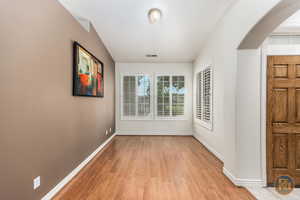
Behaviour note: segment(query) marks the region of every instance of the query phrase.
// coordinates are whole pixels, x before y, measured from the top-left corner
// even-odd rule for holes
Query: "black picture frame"
[[[78,42],[74,41],[73,44],[73,96],[90,97],[99,97],[103,98],[104,96],[104,64],[100,60],[81,45]],[[79,64],[80,64],[80,51],[85,52],[83,53],[89,56],[90,56],[91,61],[93,61],[93,66],[87,66],[91,71],[91,67],[95,68],[94,65],[95,63],[100,65],[101,66],[100,73],[97,68],[97,75],[96,73],[97,78],[91,78],[91,73],[84,73],[80,74],[79,72],[81,71]],[[89,87],[81,83],[85,83],[86,82],[92,82],[90,86]],[[101,88],[101,92],[99,92],[99,83]],[[83,81],[83,77],[85,77],[85,80],[89,80],[87,81]],[[98,76],[101,72],[101,77]],[[95,82],[96,84],[96,89],[95,86]],[[95,92],[95,88],[96,90],[96,95]],[[88,79],[86,78],[89,77]],[[92,93],[90,92],[93,91]]]

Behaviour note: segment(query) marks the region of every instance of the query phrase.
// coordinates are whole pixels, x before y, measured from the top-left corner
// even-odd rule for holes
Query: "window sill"
[[[123,118],[125,117],[121,118],[121,121],[185,121],[189,120],[185,117],[158,117],[152,118],[154,117],[150,118]]]
[[[121,120],[122,121],[149,121],[153,120],[152,116],[151,118],[128,118],[124,117],[126,118],[122,117]]]
[[[187,118],[183,117],[156,117],[155,120],[160,121],[184,121],[189,120]]]

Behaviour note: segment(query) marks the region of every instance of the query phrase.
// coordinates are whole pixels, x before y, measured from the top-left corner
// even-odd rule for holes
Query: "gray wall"
[[[28,0],[24,1],[12,0],[0,0],[0,41],[1,47],[0,60],[1,64],[0,85],[0,199],[6,200],[30,200],[39,199],[49,191],[102,143],[110,136],[105,136],[105,129],[112,128],[114,133],[115,123],[114,117],[115,98],[114,61],[93,28],[90,32],[86,32],[74,18],[55,0]],[[73,39],[78,41],[104,63],[105,81],[105,98],[72,97],[72,43]],[[33,181],[36,176],[41,176],[41,186],[35,192],[32,185]]]

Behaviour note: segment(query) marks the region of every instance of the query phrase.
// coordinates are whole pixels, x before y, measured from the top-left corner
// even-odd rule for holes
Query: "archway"
[[[260,47],[268,36],[282,23],[293,14],[300,9],[300,2],[297,0],[284,0],[280,2],[259,21],[251,30],[241,42],[238,48],[238,57],[237,78],[236,113],[237,151],[242,153],[237,154],[237,169],[238,173],[237,177],[243,179],[247,179],[247,174],[250,170],[243,158],[253,155],[253,149],[248,145],[249,141],[260,143],[260,165],[262,181],[260,183],[263,187],[267,184],[266,167],[266,124],[266,69],[266,61]],[[251,128],[256,127],[260,130],[259,134],[251,132]]]
[[[259,48],[267,37],[281,24],[287,19],[300,9],[300,1],[296,0],[283,0],[276,6],[266,15],[258,22],[246,36],[240,44],[238,49],[255,49]]]

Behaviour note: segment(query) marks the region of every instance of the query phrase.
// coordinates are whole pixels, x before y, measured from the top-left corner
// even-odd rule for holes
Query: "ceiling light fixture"
[[[162,16],[162,13],[160,9],[156,8],[153,8],[149,10],[148,14],[149,22],[152,24],[154,24],[158,22],[158,20],[159,22]]]

